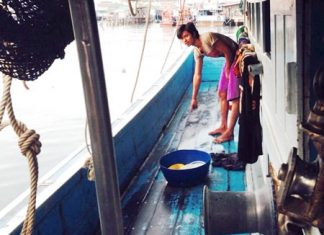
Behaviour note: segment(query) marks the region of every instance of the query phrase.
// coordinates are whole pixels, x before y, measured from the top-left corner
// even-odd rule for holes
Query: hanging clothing
[[[256,54],[248,50],[246,54],[243,53],[241,64],[239,68],[243,68],[242,73],[240,85],[241,90],[240,107],[241,107],[238,121],[239,125],[238,153],[238,158],[242,161],[246,163],[253,163],[258,160],[258,156],[262,155],[262,130],[259,113],[260,107],[260,88],[261,90],[260,82],[260,78],[258,74],[252,78],[248,70],[248,65],[256,64],[259,63]]]

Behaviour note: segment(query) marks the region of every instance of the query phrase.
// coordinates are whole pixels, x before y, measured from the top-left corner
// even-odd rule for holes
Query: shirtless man
[[[204,33],[200,35],[194,24],[190,22],[186,24],[180,25],[177,31],[177,36],[186,46],[194,46],[195,71],[193,78],[193,89],[190,110],[196,109],[198,106],[197,97],[201,81],[202,68],[204,56],[213,57],[225,57],[225,63],[221,73],[217,91],[220,101],[220,109],[221,115],[220,126],[208,133],[211,135],[220,135],[214,139],[214,143],[220,143],[232,140],[234,128],[239,114],[239,80],[234,74],[234,59],[238,47],[237,43],[228,37],[222,34],[211,32]],[[231,102],[231,111],[229,116],[229,106]]]

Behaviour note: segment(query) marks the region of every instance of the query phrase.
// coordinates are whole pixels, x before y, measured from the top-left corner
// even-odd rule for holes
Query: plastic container
[[[197,150],[178,150],[169,153],[160,158],[160,168],[166,180],[168,181],[168,185],[176,187],[186,187],[196,185],[202,183],[208,175],[211,158],[209,154],[203,151]],[[178,163],[186,165],[180,169],[169,169],[170,166],[176,164],[180,164]]]

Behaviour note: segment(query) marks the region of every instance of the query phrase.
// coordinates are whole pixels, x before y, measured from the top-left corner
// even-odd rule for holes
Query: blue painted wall
[[[36,219],[36,228],[33,234],[38,235],[47,235],[70,234],[68,235],[77,234],[93,234],[100,228],[100,224],[97,203],[95,187],[95,182],[87,180],[87,169],[82,168],[48,199],[44,204],[37,208]],[[22,224],[9,234],[20,234]]]
[[[220,78],[220,74],[222,70],[225,60],[223,57],[215,58],[209,57],[205,57],[204,60],[202,72],[202,81],[211,81],[218,82],[219,78]]]

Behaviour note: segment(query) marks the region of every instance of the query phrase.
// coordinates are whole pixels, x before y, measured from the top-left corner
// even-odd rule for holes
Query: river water
[[[18,80],[13,80],[11,92],[14,110],[17,119],[26,124],[29,129],[33,129],[40,134],[40,140],[42,144],[41,152],[38,156],[40,178],[75,150],[85,143],[85,127],[86,117],[82,83],[75,41],[65,48],[65,58],[61,60],[56,60],[50,68],[40,77],[35,81],[27,82],[28,90],[24,87],[22,82]],[[103,24],[98,25],[105,74],[111,121],[115,120],[131,103],[131,96],[134,89],[135,79],[138,72],[145,31],[144,25],[109,26]],[[150,87],[160,75],[162,70],[166,70],[181,54],[187,48],[175,37],[175,27],[164,26],[154,23],[149,26],[139,77],[134,96],[134,100]],[[0,173],[1,177],[0,186],[0,210],[10,203],[16,197],[29,188],[29,171],[26,158],[21,154],[17,143],[18,139],[10,126],[0,131]],[[198,28],[200,32],[213,31],[232,35],[236,28],[229,28],[205,26]],[[0,83],[0,91],[2,92],[3,85]]]

